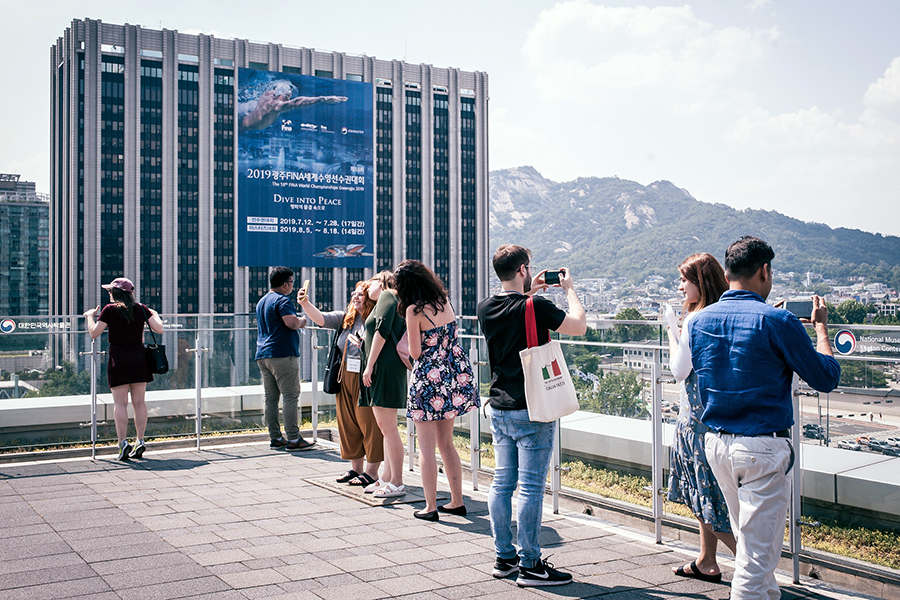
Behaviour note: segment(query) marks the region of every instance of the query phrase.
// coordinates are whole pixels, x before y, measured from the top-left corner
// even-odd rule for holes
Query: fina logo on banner
[[[5,333],[11,333],[15,331],[16,327],[16,322],[13,320],[8,318],[0,321],[0,332]]]
[[[847,355],[853,353],[857,346],[857,342],[856,338],[852,332],[847,330],[840,330],[835,336],[834,341],[835,347],[840,354]]]

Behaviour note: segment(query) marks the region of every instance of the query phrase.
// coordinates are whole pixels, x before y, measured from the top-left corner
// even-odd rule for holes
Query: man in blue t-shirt
[[[497,559],[491,575],[499,579],[518,571],[517,584],[521,587],[563,585],[572,581],[572,575],[555,569],[546,560],[542,560],[539,540],[544,490],[557,423],[536,422],[529,419],[525,397],[524,376],[519,352],[527,348],[526,329],[526,297],[548,288],[544,278],[545,270],[532,277],[530,250],[512,244],[499,247],[493,258],[493,266],[501,282],[501,292],[480,302],[477,309],[478,318],[487,343],[492,377],[490,392],[491,422],[495,460],[495,473],[489,493],[488,506]],[[561,269],[559,284],[566,293],[569,313],[562,311],[546,298],[534,297],[534,308],[539,344],[549,343],[549,329],[567,335],[583,335],[586,330],[586,315],[574,289],[570,271]],[[518,553],[513,543],[511,524],[511,500],[517,486],[520,490],[517,502],[517,531]]]
[[[690,349],[703,409],[701,420],[710,430],[705,436],[705,453],[726,500],[733,531],[737,539],[736,566],[731,588],[731,600],[765,599],[776,600],[781,596],[774,574],[781,552],[791,485],[788,475],[795,461],[789,433],[793,420],[792,380],[794,372],[820,392],[831,392],[840,380],[840,368],[832,353],[827,326],[827,309],[823,299],[813,295],[813,310],[809,319],[818,338],[815,349],[801,321],[790,312],[765,304],[773,284],[771,262],[775,253],[767,243],[755,237],[744,237],[732,244],[725,253],[725,273],[730,287],[717,302],[698,312],[688,325]]]
[[[265,394],[265,417],[271,439],[270,447],[274,449],[284,448],[291,452],[312,448],[315,442],[308,442],[300,436],[298,422],[298,403],[300,394],[299,359],[299,329],[306,325],[306,317],[299,317],[290,295],[293,289],[294,279],[293,271],[286,267],[274,267],[270,274],[270,291],[257,303],[256,310],[258,335],[256,359],[260,372]],[[283,412],[285,435],[281,433],[278,412],[279,396],[283,396]]]

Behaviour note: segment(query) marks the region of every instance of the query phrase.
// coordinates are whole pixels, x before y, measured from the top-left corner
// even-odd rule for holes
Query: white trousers
[[[705,436],[705,454],[725,498],[733,531],[737,539],[736,568],[731,587],[731,600],[777,600],[782,596],[774,575],[780,557],[784,539],[785,521],[790,499],[791,482],[788,474],[793,462],[793,450],[789,439],[773,437],[747,437],[707,432]]]

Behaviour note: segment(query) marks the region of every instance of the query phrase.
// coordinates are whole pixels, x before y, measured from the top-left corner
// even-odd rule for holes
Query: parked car
[[[803,425],[803,429],[806,430],[811,430],[822,431],[824,430],[822,426],[814,423],[808,423]]]
[[[808,438],[815,439],[824,439],[825,435],[823,431],[812,429],[807,429],[803,431],[803,436]]]
[[[885,441],[891,446],[896,447],[900,447],[900,437],[888,437]]]
[[[870,450],[877,451],[882,451],[886,448],[891,448],[886,442],[879,440],[871,440],[868,445]]]
[[[841,440],[837,443],[837,447],[850,450],[859,451],[862,449],[862,446],[852,440]]]
[[[896,447],[888,446],[880,449],[882,453],[887,456],[891,456],[900,457],[900,448]]]
[[[856,441],[860,444],[863,445],[868,446],[871,441],[871,440],[870,436],[868,436],[862,435],[864,436],[859,436]]]

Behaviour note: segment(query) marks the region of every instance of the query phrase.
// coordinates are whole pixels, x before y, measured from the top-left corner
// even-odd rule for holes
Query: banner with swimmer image
[[[357,268],[373,267],[374,187],[373,87],[369,83],[238,68],[236,181],[238,214],[238,266],[340,267]]]

